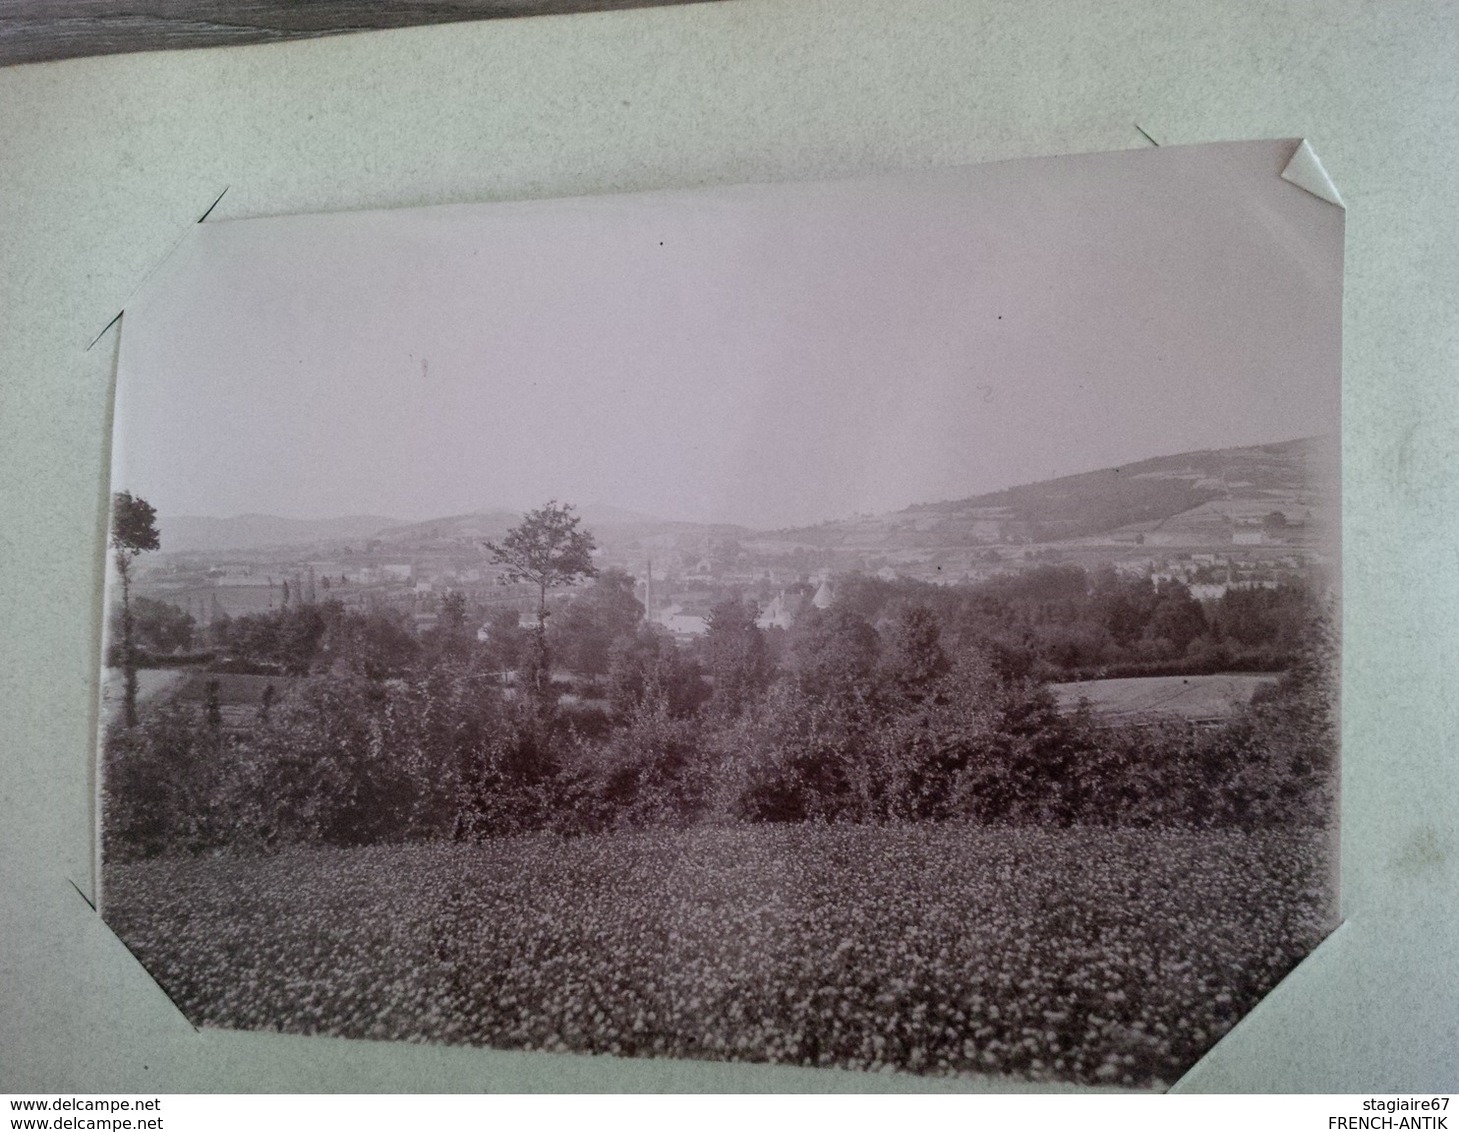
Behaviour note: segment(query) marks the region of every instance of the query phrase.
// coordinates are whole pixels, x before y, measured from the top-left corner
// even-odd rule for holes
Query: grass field
[[[1055,684],[1049,687],[1063,707],[1071,708],[1085,698],[1097,714],[1115,719],[1151,715],[1164,715],[1190,719],[1218,719],[1232,716],[1261,687],[1275,683],[1278,677],[1273,674],[1225,674],[1120,678]]]
[[[175,689],[189,673],[182,669],[142,669],[137,672],[138,688],[138,701],[144,703],[163,696]],[[105,701],[120,703],[124,693],[124,674],[122,668],[108,668],[102,670],[102,695]]]
[[[485,844],[294,851],[269,857],[162,859],[111,867],[106,874],[105,917],[193,1022],[206,1025],[624,1055],[745,1060],[935,1074],[1004,1073],[1043,1079],[1144,1086],[1175,1080],[1332,927],[1326,835],[1218,832],[993,829],[950,824],[931,826],[763,826],[564,839],[534,836]]]

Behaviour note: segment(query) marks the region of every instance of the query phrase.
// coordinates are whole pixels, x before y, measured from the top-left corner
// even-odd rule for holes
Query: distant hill
[[[375,533],[374,537],[384,544],[409,544],[414,546],[445,548],[455,545],[478,544],[485,540],[498,540],[523,519],[522,512],[494,509],[392,527]],[[585,528],[599,536],[652,533],[685,526],[602,503],[573,508]]]
[[[355,516],[324,520],[298,520],[255,514],[226,518],[187,516],[158,519],[164,552],[258,551],[368,540],[377,552],[447,551],[480,547],[484,541],[499,540],[523,519],[521,511],[493,509],[414,522],[375,516]],[[743,528],[695,524],[665,520],[605,504],[592,504],[575,509],[601,545],[656,538],[729,537],[744,533]]]
[[[397,524],[376,532],[373,537],[383,544],[394,544],[416,546],[446,546],[469,543],[478,544],[485,539],[499,539],[512,527],[521,521],[521,514],[515,511],[491,510],[441,518],[406,524]]]
[[[399,525],[399,520],[377,516],[351,516],[320,520],[300,520],[260,514],[247,514],[229,518],[194,516],[158,517],[158,526],[162,549],[167,552],[209,552],[227,550],[256,550],[279,546],[305,545],[329,541],[371,537],[382,530]]]
[[[669,521],[664,520],[638,512],[604,503],[592,503],[581,507],[575,508],[575,512],[581,517],[585,525],[591,528],[602,526],[660,526],[669,525]]]
[[[1321,467],[1336,461],[1332,443],[1315,437],[1267,445],[1182,453],[1016,487],[959,500],[915,505],[900,511],[775,532],[762,539],[822,547],[909,548],[1018,542],[1045,543],[1107,535],[1120,531],[1182,530],[1218,524],[1229,530],[1233,524],[1258,521],[1274,509],[1299,522],[1336,499],[1331,485],[1322,482]]]
[[[736,526],[669,521],[597,502],[576,509],[601,546],[642,553],[697,547],[710,538],[750,541],[778,555],[795,546],[832,550],[941,552],[941,548],[1099,541],[1205,544],[1229,544],[1236,528],[1258,526],[1275,511],[1297,531],[1336,520],[1336,482],[1325,477],[1337,467],[1336,445],[1332,440],[1308,438],[1267,445],[1181,453],[1015,487],[958,500],[919,504],[894,512],[826,522],[815,526],[763,532]],[[367,539],[389,553],[454,551],[501,538],[523,518],[517,510],[495,509],[410,523],[370,515],[313,521],[250,514],[229,519],[182,517],[159,520],[165,551],[251,550]]]

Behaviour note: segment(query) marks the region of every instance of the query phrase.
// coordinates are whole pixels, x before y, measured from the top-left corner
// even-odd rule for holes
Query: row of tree
[[[1218,599],[1198,602],[1184,582],[1117,570],[1109,565],[1090,571],[1077,566],[1045,565],[972,584],[948,586],[851,576],[838,585],[838,604],[877,624],[908,604],[922,604],[934,611],[946,635],[964,643],[994,641],[1003,651],[1020,654],[1047,679],[1071,679],[1145,671],[1206,672],[1232,668],[1276,670],[1286,667],[1302,650],[1313,618],[1320,613],[1321,599],[1308,583],[1295,579],[1272,585],[1230,585]]]
[[[840,581],[835,608],[891,640],[902,612],[918,607],[931,617],[947,647],[990,646],[1025,669],[1051,681],[1158,672],[1192,673],[1228,670],[1282,670],[1298,655],[1320,601],[1309,586],[1295,581],[1271,587],[1233,587],[1213,602],[1197,602],[1183,584],[1105,570],[1088,573],[1076,567],[1045,567],[974,585],[939,586],[911,581],[887,582],[854,574]],[[384,672],[403,672],[446,646],[456,654],[477,649],[502,672],[522,668],[571,674],[592,684],[610,676],[616,652],[640,629],[645,612],[630,574],[609,568],[559,603],[525,629],[515,604],[470,608],[463,594],[450,593],[440,601],[436,627],[418,635],[404,614],[387,608],[348,611],[338,600],[292,604],[277,610],[216,620],[204,633],[177,606],[141,597],[130,602],[136,652],[141,661],[198,648],[223,669],[303,675],[344,661]],[[761,648],[775,665],[794,654],[801,627],[764,632],[762,644],[733,646]],[[716,606],[711,617],[720,624],[755,622],[756,605],[733,598]],[[724,649],[722,632],[695,646],[691,654],[708,668],[711,654]],[[112,661],[120,665],[120,612]],[[817,624],[806,600],[806,626]]]

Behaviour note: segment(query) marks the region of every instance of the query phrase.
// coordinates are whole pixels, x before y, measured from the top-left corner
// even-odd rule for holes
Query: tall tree
[[[122,585],[122,656],[124,676],[124,723],[129,729],[137,724],[137,685],[134,628],[130,599],[131,566],[139,554],[160,548],[160,539],[155,523],[155,509],[143,499],[123,490],[114,494],[110,543],[114,560]]]
[[[443,597],[440,605],[439,624],[451,633],[461,633],[465,632],[467,606],[465,594],[458,591],[448,591]]]
[[[698,664],[675,644],[668,632],[660,626],[645,622],[632,636],[618,636],[609,651],[608,695],[616,721],[624,724],[649,700],[657,696],[662,698],[669,713],[675,719],[687,718],[700,708],[709,694]]]
[[[816,696],[861,696],[870,690],[879,658],[880,642],[877,631],[864,619],[849,611],[833,606],[826,610],[814,610],[797,620],[792,641],[792,658],[801,689]]]
[[[920,701],[930,685],[950,669],[950,662],[941,645],[939,620],[927,605],[918,604],[904,608],[891,629],[882,662],[888,677],[902,694],[913,701]]]
[[[634,596],[635,578],[620,569],[608,566],[569,606],[554,617],[549,634],[549,643],[557,662],[580,674],[597,677],[608,673],[612,646],[617,639],[634,636],[645,612],[645,605]]]
[[[135,643],[139,651],[169,653],[192,648],[198,627],[193,616],[177,605],[140,596],[131,600],[132,630]],[[122,610],[118,606],[113,612],[111,624],[114,642],[108,664],[119,667],[121,662]]]
[[[764,634],[756,624],[758,610],[754,603],[731,597],[716,604],[711,610],[703,646],[708,665],[715,678],[714,702],[728,717],[737,715],[770,684],[774,671]]]
[[[536,626],[534,630],[535,650],[532,690],[540,709],[548,705],[551,681],[550,660],[546,628],[548,590],[594,576],[599,573],[591,560],[596,544],[590,533],[580,528],[580,518],[573,513],[573,506],[552,500],[541,508],[526,513],[521,523],[510,530],[500,543],[485,543],[492,556],[492,564],[504,567],[503,583],[527,583],[537,587],[539,595]]]
[[[422,643],[426,657],[433,667],[443,663],[460,664],[468,660],[473,651],[473,637],[467,626],[467,599],[464,593],[457,591],[449,591],[440,599],[437,624],[422,636]]]

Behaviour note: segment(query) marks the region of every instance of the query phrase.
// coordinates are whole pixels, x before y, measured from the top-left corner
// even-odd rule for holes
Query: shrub
[[[699,752],[699,730],[693,721],[672,717],[666,694],[653,685],[596,754],[594,773],[603,813],[611,814],[610,824],[620,827],[659,826],[679,827],[693,823],[704,811],[709,790],[709,768]]]
[[[103,740],[103,771],[105,790],[102,801],[103,853],[121,859],[152,856],[171,851],[192,851],[230,843],[235,832],[228,800],[238,791],[244,770],[233,745],[198,710],[179,702],[146,707],[134,728],[112,725]]]

